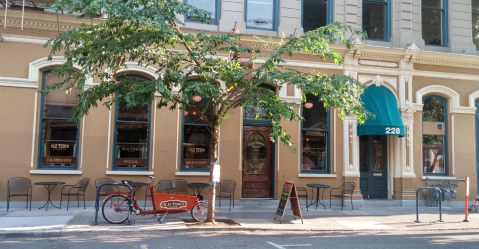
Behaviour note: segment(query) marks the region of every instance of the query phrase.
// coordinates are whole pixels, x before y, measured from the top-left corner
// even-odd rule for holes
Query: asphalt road
[[[261,249],[312,248],[355,248],[399,248],[403,249],[422,248],[479,248],[479,231],[466,230],[462,231],[451,231],[411,233],[407,232],[313,232],[255,231],[217,232],[204,230],[200,231],[177,231],[151,231],[144,233],[117,234],[109,232],[101,234],[95,233],[70,233],[55,237],[38,237],[34,236],[22,237],[10,237],[6,236],[0,237],[0,248],[25,249],[36,249],[51,248],[66,249],[83,248],[92,249],[96,248],[107,249],[127,248],[136,249],[169,248],[209,248],[213,249],[224,248],[257,248]]]

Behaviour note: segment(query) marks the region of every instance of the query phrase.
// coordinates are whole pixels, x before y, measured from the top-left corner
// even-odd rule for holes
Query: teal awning
[[[405,137],[405,129],[398,108],[397,102],[395,97],[390,90],[383,86],[371,85],[366,89],[361,97],[365,108],[376,116],[376,119],[368,118],[364,124],[358,126],[358,136],[367,135],[398,135],[401,137]]]

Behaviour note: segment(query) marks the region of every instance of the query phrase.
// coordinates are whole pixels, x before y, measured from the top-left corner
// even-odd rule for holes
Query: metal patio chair
[[[99,193],[99,197],[104,196],[106,197],[107,196],[107,192],[111,192],[114,191],[114,188],[118,189],[119,192],[119,188],[112,185],[106,185],[101,188]],[[95,183],[96,191],[98,191],[98,189],[102,184],[109,183],[115,183],[115,181],[113,179],[109,178],[99,178],[95,180]],[[96,209],[96,204],[95,207]]]
[[[167,193],[171,193],[173,190],[173,181],[169,180],[162,180],[156,184],[153,188],[154,188],[155,192]],[[152,198],[149,191],[151,190],[148,188],[146,188],[145,199],[144,205],[144,209],[146,209],[146,202],[148,197]]]
[[[297,197],[300,198],[305,198],[305,200],[307,211],[308,209],[308,194],[306,188],[302,187],[296,187],[296,189],[298,193]],[[304,192],[304,194],[299,194],[299,192]]]
[[[351,206],[353,211],[353,205],[352,198],[355,187],[355,184],[351,182],[345,182],[338,188],[331,188],[330,193],[330,209],[331,207],[331,199],[332,197],[341,198],[341,204],[342,202],[341,208],[341,212],[344,206],[344,199],[346,198],[350,198],[351,200]],[[341,192],[341,194],[332,195],[333,190],[340,190]]]
[[[185,180],[181,179],[174,179],[172,182],[173,186],[173,190],[176,194],[181,193],[187,195],[187,191],[188,189],[187,184],[189,183]]]
[[[229,211],[230,213],[231,206],[231,202],[233,202],[233,209],[234,207],[234,194],[236,186],[236,182],[233,180],[222,180],[219,184],[219,195],[215,196],[219,198],[219,207],[221,207],[221,198],[229,198],[230,202],[229,207]]]
[[[32,187],[30,179],[22,177],[17,177],[13,178],[10,178],[7,183],[7,213],[9,209],[10,199],[12,197],[18,197],[25,196],[27,197],[26,204],[26,208],[28,208],[28,204],[29,198],[30,196],[30,210],[31,212],[32,191]]]
[[[74,185],[65,185],[61,190],[61,192],[60,209],[61,207],[63,195],[68,197],[67,206],[67,212],[69,207],[70,196],[76,196],[77,198],[78,208],[79,206],[79,196],[82,196],[83,198],[84,205],[84,209],[86,209],[85,200],[85,193],[90,180],[90,178],[85,178],[81,180],[76,184]],[[64,194],[64,189],[69,191],[65,193]]]

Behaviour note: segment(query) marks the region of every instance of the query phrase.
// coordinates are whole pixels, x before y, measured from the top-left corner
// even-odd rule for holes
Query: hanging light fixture
[[[313,107],[313,105],[312,101],[308,100],[304,105],[305,108],[309,109]]]
[[[193,101],[196,102],[200,102],[202,99],[202,97],[198,95],[196,95],[192,97]]]

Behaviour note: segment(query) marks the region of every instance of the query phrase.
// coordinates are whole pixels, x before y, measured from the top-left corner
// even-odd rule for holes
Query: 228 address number
[[[387,127],[385,128],[386,132],[384,133],[389,134],[400,134],[400,128],[393,128]]]

